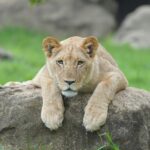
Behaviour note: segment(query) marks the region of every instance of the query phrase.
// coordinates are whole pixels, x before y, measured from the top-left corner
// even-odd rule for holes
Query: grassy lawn
[[[5,48],[3,49],[10,51],[13,55],[15,60],[11,61],[1,61],[0,64],[0,84],[2,84],[8,81],[22,81],[32,79],[36,73],[42,66],[44,63],[44,55],[42,51],[41,44],[43,38],[49,34],[43,33],[39,33],[22,28],[14,28],[6,27],[8,28],[1,29],[0,32],[0,47]],[[102,45],[111,53],[118,63],[120,67],[123,71],[127,77],[129,81],[129,85],[132,86],[144,89],[150,90],[150,49],[148,50],[135,50],[129,46],[127,45],[117,45],[113,43],[111,37],[108,37],[108,38],[101,40]]]
[[[133,86],[139,88],[150,90],[150,49],[135,49],[131,47],[128,45],[118,45],[113,42],[111,38],[108,38],[104,40],[103,39],[102,43],[106,49],[110,52],[115,59],[119,65],[119,66],[126,76],[129,82],[129,86]]]

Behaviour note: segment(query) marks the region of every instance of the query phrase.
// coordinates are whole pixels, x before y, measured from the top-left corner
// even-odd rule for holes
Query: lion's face
[[[92,68],[93,60],[95,53],[96,48],[97,50],[98,44],[97,40],[93,37],[83,38],[77,37],[73,37],[59,43],[57,40],[51,37],[47,37],[49,38],[44,39],[43,44],[45,51],[47,55],[47,66],[51,75],[52,75],[56,83],[64,96],[71,97],[77,95],[77,94],[79,90],[88,80]]]

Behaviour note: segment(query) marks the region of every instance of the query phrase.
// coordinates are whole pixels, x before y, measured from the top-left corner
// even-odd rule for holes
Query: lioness
[[[43,47],[46,57],[46,64],[39,72],[32,81],[32,83],[42,88],[42,92],[43,104],[41,114],[41,119],[50,130],[55,130],[62,125],[62,123],[64,116],[64,107],[63,103],[62,96],[71,97],[76,95],[82,92],[93,93],[87,104],[85,108],[85,112],[83,120],[83,123],[87,131],[94,131],[99,129],[101,125],[105,123],[107,116],[108,106],[111,101],[116,93],[117,92],[126,88],[128,83],[126,78],[122,72],[121,72],[116,63],[109,53],[103,48],[96,38],[91,36],[85,38],[74,36],[76,37],[71,37],[65,40],[60,42],[56,39],[52,37],[48,37],[43,40]]]

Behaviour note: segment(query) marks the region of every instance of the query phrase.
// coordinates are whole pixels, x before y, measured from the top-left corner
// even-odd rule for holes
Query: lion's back
[[[118,65],[114,59],[111,55],[103,46],[99,44],[98,54],[97,52],[98,57],[103,57],[101,58],[105,59],[110,62],[113,66],[118,67]]]

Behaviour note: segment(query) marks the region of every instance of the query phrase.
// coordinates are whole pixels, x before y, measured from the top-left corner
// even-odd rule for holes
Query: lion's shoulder
[[[118,67],[118,65],[110,53],[100,44],[99,45],[99,49],[98,47],[97,55],[99,58],[103,58],[102,61],[103,59],[108,61],[114,66]]]

